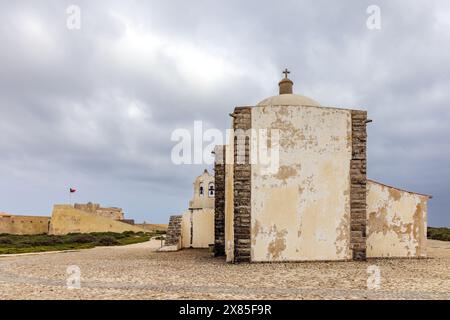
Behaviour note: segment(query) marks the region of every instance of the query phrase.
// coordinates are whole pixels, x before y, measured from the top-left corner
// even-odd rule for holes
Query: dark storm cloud
[[[450,40],[450,19],[449,6],[446,1],[311,1],[156,1],[20,1],[0,3],[0,151],[0,210],[23,213],[50,213],[52,203],[68,201],[66,190],[71,184],[78,187],[77,201],[94,201],[121,206],[134,218],[165,222],[168,215],[184,209],[191,194],[192,179],[203,170],[201,166],[174,166],[170,162],[171,134],[175,128],[191,128],[194,120],[204,120],[206,127],[228,128],[230,120],[228,114],[235,105],[251,105],[276,92],[281,69],[287,66],[291,69],[296,91],[312,97],[325,105],[367,109],[374,122],[369,125],[369,177],[415,191],[433,194],[429,220],[431,225],[449,225],[450,187],[450,108]],[[366,28],[366,8],[373,3],[381,7],[382,30],[371,31]],[[66,28],[66,8],[71,4],[79,5],[82,11],[81,30],[71,31]]]

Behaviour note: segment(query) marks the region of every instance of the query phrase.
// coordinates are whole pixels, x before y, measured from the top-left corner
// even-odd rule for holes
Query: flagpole
[[[71,206],[72,204],[72,193],[75,193],[76,191],[76,189],[71,187],[69,189],[69,202]]]

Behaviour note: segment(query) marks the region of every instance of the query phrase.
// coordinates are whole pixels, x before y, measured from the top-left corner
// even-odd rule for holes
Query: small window
[[[214,185],[213,183],[210,183],[208,189],[208,193],[209,197],[214,197],[215,194]]]
[[[199,194],[202,198],[204,195],[204,188],[203,183],[200,183],[199,192]]]

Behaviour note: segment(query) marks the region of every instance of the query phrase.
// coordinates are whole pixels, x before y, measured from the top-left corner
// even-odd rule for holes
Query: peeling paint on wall
[[[344,260],[351,259],[351,253],[349,249],[350,233],[349,227],[350,215],[350,185],[351,135],[351,114],[349,110],[312,107],[288,106],[271,106],[252,108],[252,129],[280,129],[280,168],[276,174],[264,174],[259,165],[252,165],[252,176],[251,255],[252,261],[296,261],[319,260]]]
[[[418,194],[409,192],[383,185],[373,181],[368,181],[367,188],[368,188],[367,199],[368,210],[367,233],[367,257],[426,257],[426,252],[427,209],[428,196]]]

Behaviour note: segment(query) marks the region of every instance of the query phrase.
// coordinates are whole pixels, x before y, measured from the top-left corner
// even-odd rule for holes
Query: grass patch
[[[0,234],[0,254],[10,254],[23,253],[82,249],[92,248],[98,246],[120,246],[148,241],[151,237],[157,235],[156,233],[134,232],[128,231],[123,233],[103,232],[99,232],[86,234],[74,233],[66,235],[18,235]]]
[[[427,231],[427,235],[428,239],[438,240],[445,241],[450,241],[450,229],[448,228],[441,227],[441,228],[428,227]]]

